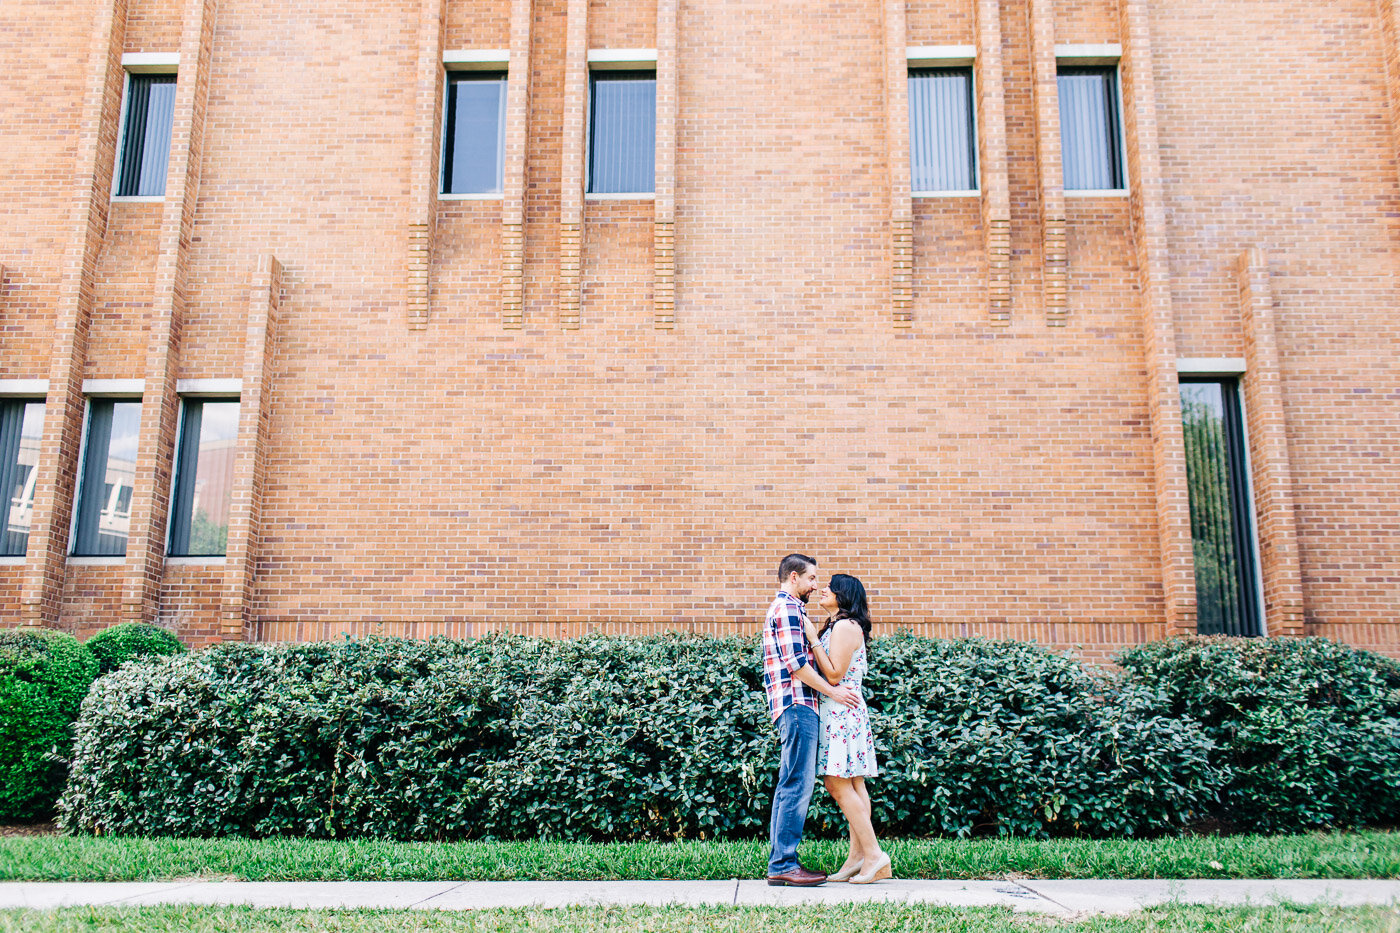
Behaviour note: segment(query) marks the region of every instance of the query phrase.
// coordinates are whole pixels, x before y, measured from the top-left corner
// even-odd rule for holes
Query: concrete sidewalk
[[[1015,910],[1065,915],[1126,912],[1166,902],[1217,904],[1325,903],[1339,905],[1400,904],[1400,880],[1100,880],[1004,881],[894,880],[863,886],[832,882],[816,888],[770,887],[762,880],[719,881],[226,882],[82,883],[0,882],[0,908],[49,908],[84,905],[130,906],[168,904],[229,905],[293,908],[398,908],[464,910],[522,906],[557,907],[576,905],[677,905],[766,906],[874,902],[926,903],[953,906],[1005,906]]]

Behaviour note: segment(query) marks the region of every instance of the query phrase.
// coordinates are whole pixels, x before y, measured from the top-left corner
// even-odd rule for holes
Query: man
[[[781,757],[770,822],[770,858],[767,880],[770,885],[810,886],[825,883],[827,875],[802,868],[796,854],[814,787],[819,731],[818,692],[852,708],[859,704],[859,695],[843,686],[829,684],[814,667],[804,635],[807,598],[819,587],[815,560],[802,554],[790,554],[782,559],[777,573],[781,588],[767,612],[763,633],[765,691],[781,744]]]

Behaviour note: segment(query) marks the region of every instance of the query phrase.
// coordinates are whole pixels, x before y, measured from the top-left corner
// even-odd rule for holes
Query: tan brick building
[[[85,634],[120,619],[153,619],[192,641],[527,630],[753,630],[781,554],[799,549],[868,582],[877,624],[1038,640],[1102,657],[1121,645],[1196,629],[1202,554],[1192,429],[1183,430],[1183,378],[1210,376],[1243,400],[1231,491],[1240,564],[1232,565],[1252,631],[1313,633],[1400,654],[1400,165],[1400,63],[1395,0],[1243,0],[865,0],[380,0],[270,4],[248,0],[1,0],[0,390],[6,405],[9,554],[0,558],[0,624],[45,624]],[[647,179],[608,187],[609,80],[628,78],[654,95],[638,137],[618,137]]]

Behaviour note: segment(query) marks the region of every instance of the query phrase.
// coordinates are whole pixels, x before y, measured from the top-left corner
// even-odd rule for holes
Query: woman
[[[820,724],[817,771],[847,819],[850,832],[850,850],[843,866],[827,880],[866,883],[892,877],[890,856],[881,850],[872,825],[870,799],[865,787],[865,778],[878,775],[870,718],[863,697],[859,706],[852,710],[823,697],[819,708]],[[834,574],[817,602],[829,615],[820,632],[809,620],[806,625],[806,635],[821,674],[832,684],[843,684],[859,693],[867,668],[867,646],[871,629],[864,586],[854,575]]]

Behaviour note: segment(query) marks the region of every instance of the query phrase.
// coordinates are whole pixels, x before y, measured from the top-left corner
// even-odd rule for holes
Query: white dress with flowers
[[[861,695],[860,704],[853,709],[822,696],[819,707],[820,726],[816,774],[842,777],[872,777],[878,775],[878,769],[869,712],[862,693],[862,682],[867,672],[867,651],[863,641],[856,650],[840,683]],[[832,627],[821,635],[821,644],[828,654]]]

